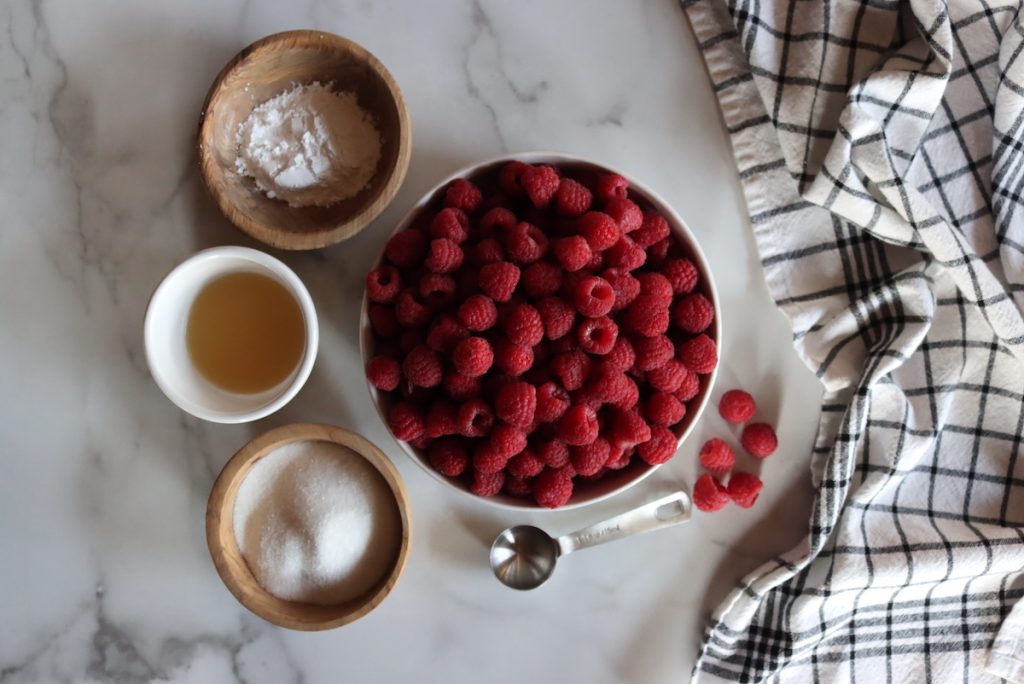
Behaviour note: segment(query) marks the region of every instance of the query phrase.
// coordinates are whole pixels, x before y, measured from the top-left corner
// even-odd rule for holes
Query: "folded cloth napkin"
[[[1024,13],[1020,0],[854,0],[815,2],[791,0],[683,0],[683,6],[700,45],[731,139],[765,275],[773,297],[792,322],[796,348],[827,388],[811,464],[817,490],[806,542],[747,576],[711,619],[694,680],[920,682],[1024,680],[1024,608],[1013,608],[1024,592],[1024,204]]]

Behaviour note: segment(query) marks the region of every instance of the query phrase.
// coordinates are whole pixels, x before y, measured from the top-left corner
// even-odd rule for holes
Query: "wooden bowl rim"
[[[411,510],[407,491],[400,474],[386,454],[370,441],[358,434],[337,426],[314,423],[295,423],[274,428],[255,437],[235,453],[223,467],[214,483],[208,500],[205,523],[208,549],[219,576],[232,595],[252,613],[278,626],[303,631],[316,631],[336,628],[350,623],[368,614],[389,595],[400,578],[407,563],[412,533]],[[236,544],[233,526],[234,503],[238,488],[253,465],[260,459],[280,447],[297,441],[325,441],[349,448],[367,460],[380,473],[394,496],[401,524],[398,555],[390,572],[381,579],[379,587],[365,597],[350,610],[335,617],[317,622],[300,619],[288,614],[265,611],[248,597],[243,584],[256,588],[265,595],[273,596],[261,588],[251,573]],[[228,562],[227,555],[237,556],[248,573],[247,578],[237,576]],[[228,548],[222,546],[220,533],[223,526],[229,527]],[[285,601],[299,610],[306,604]],[[315,606],[320,609],[329,607]]]
[[[255,41],[238,52],[219,72],[209,88],[200,112],[197,139],[200,174],[205,188],[225,217],[242,232],[263,243],[276,248],[295,251],[320,249],[348,239],[362,230],[385,210],[393,200],[405,179],[411,156],[412,132],[407,103],[397,82],[381,61],[366,48],[342,36],[325,31],[299,29],[274,33]],[[226,78],[243,63],[280,49],[282,44],[290,41],[308,41],[327,46],[335,50],[352,52],[368,64],[384,83],[395,104],[399,120],[398,149],[395,162],[377,198],[357,214],[327,230],[307,233],[295,233],[258,221],[250,214],[240,211],[215,182],[215,168],[219,166],[203,141],[211,133],[207,129],[211,104],[215,104]]]

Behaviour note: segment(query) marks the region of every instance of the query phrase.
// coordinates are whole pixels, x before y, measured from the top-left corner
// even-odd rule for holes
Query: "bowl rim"
[[[608,172],[618,174],[629,180],[630,185],[651,201],[668,221],[673,233],[680,234],[686,242],[705,280],[714,308],[714,338],[721,349],[723,330],[719,292],[710,265],[696,237],[685,221],[661,195],[632,176],[604,163],[585,157],[556,151],[536,150],[524,152],[501,154],[468,164],[447,175],[425,192],[405,213],[390,232],[387,239],[409,226],[417,215],[445,185],[458,178],[466,177],[482,168],[509,161],[520,161],[530,164],[577,164],[593,166]],[[634,478],[609,491],[568,503],[556,509],[549,509],[530,502],[501,493],[494,497],[481,497],[455,484],[448,478],[435,471],[411,446],[395,437],[388,426],[379,398],[379,391],[370,384],[364,373],[364,381],[377,414],[388,434],[404,453],[431,477],[448,488],[462,493],[481,504],[508,510],[546,512],[569,511],[607,500],[624,492],[648,478],[664,464],[649,465]],[[689,422],[677,439],[676,452],[691,434],[707,406],[720,369],[720,362],[709,375],[706,389]],[[369,360],[367,342],[371,334],[368,317],[368,297],[364,286],[360,315],[360,355],[364,368]],[[371,271],[383,261],[384,246],[371,266]]]
[[[407,103],[401,90],[391,73],[377,57],[363,46],[342,36],[322,30],[297,29],[270,34],[244,47],[221,68],[207,92],[200,111],[196,139],[200,174],[204,188],[214,200],[223,215],[240,231],[264,244],[280,249],[296,251],[320,249],[348,239],[360,232],[383,212],[395,198],[407,174],[412,148],[412,128]],[[332,49],[351,52],[368,65],[383,81],[396,107],[399,123],[396,159],[378,196],[357,214],[327,230],[307,233],[295,233],[257,221],[249,214],[241,211],[215,183],[216,160],[203,141],[211,134],[209,113],[216,107],[224,82],[230,74],[245,62],[262,56],[289,42],[324,45]]]

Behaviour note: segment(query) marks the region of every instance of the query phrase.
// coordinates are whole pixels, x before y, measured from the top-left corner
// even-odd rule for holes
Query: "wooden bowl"
[[[271,430],[250,441],[228,461],[215,482],[209,498],[206,516],[207,543],[214,564],[223,582],[240,603],[260,617],[278,626],[298,630],[312,631],[336,628],[361,618],[379,605],[395,586],[406,564],[411,534],[410,508],[406,491],[399,474],[390,461],[378,448],[361,436],[338,427],[319,424],[291,424]],[[239,487],[255,463],[281,446],[298,441],[326,441],[349,448],[370,462],[382,476],[393,493],[401,524],[401,539],[395,539],[395,559],[391,569],[373,588],[358,598],[341,604],[328,606],[308,604],[280,599],[264,590],[254,577],[238,547],[233,524],[235,499]]]
[[[322,248],[353,236],[379,215],[395,196],[407,172],[411,148],[411,128],[406,104],[399,88],[386,68],[364,48],[342,37],[321,31],[299,30],[270,35],[245,48],[227,64],[213,82],[201,112],[198,139],[201,174],[206,187],[226,217],[243,232],[264,243],[281,249],[301,250]],[[317,82],[334,85],[337,90],[356,92],[359,104],[372,115],[382,138],[381,158],[370,184],[357,195],[327,207],[292,207],[282,201],[269,198],[250,179],[241,177],[234,169],[237,155],[236,136],[240,125],[255,107],[295,85]]]

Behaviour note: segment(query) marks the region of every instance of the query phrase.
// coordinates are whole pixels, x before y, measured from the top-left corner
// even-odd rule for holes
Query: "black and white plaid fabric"
[[[729,129],[768,286],[793,325],[797,349],[827,388],[812,464],[818,491],[806,543],[749,575],[714,615],[694,674],[697,680],[825,682],[938,682],[1024,680],[1024,607],[1013,609],[1024,592],[1024,135],[1024,11],[1019,0],[841,0],[683,0]]]

